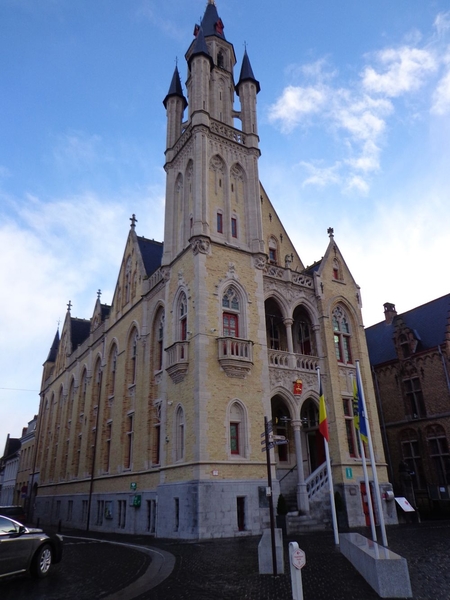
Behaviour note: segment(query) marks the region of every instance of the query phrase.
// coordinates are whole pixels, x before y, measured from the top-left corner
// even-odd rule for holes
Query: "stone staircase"
[[[310,508],[310,513],[307,515],[299,515],[297,511],[288,513],[286,520],[286,529],[288,535],[292,535],[324,530],[331,529],[331,504],[328,489],[323,489],[309,500]]]
[[[307,478],[306,482],[308,493],[310,511],[308,515],[299,515],[297,507],[297,502],[296,487],[287,489],[287,485],[282,491],[288,505],[289,511],[286,517],[286,530],[288,535],[293,535],[315,531],[331,529],[332,525],[331,516],[331,504],[328,483],[328,476],[326,468],[326,462]]]

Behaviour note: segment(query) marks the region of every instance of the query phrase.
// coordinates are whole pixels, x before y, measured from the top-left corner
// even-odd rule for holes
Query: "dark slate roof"
[[[194,56],[203,55],[207,57],[212,62],[212,58],[209,53],[205,39],[205,34],[204,36],[203,28],[200,28],[197,35],[196,39],[194,43],[193,49],[189,59],[189,64],[190,64]]]
[[[253,81],[256,85],[258,94],[260,90],[260,85],[254,76],[253,72],[248,55],[246,49],[245,51],[241,68],[239,80],[236,86],[236,90],[239,96],[239,85],[245,81]]]
[[[1,459],[2,461],[6,461],[8,458],[12,458],[21,448],[21,440],[18,438],[12,438],[8,436],[5,446],[3,458],[2,456]]]
[[[318,261],[309,266],[305,269],[305,273],[312,275],[313,273],[318,271],[321,265],[322,259]]]
[[[91,325],[91,321],[86,319],[72,318],[71,316],[71,333],[72,351],[75,351],[79,345],[80,345],[89,337]]]
[[[217,11],[215,4],[208,3],[206,8],[205,13],[201,22],[201,27],[204,31],[204,35],[207,36],[215,35],[225,40],[225,38],[223,31],[223,25]],[[215,27],[219,20],[222,25],[222,33],[220,33],[220,26],[219,30]]]
[[[163,243],[137,236],[137,239],[144,264],[147,276],[149,276],[161,266],[163,250]]]
[[[183,99],[184,103],[184,109],[187,105],[187,101],[183,94],[182,86],[180,77],[179,72],[176,65],[168,93],[165,98],[163,102],[164,105],[167,109],[167,100],[173,96],[177,96]]]
[[[446,327],[450,309],[450,293],[439,298],[394,317],[392,323],[388,324],[384,321],[370,327],[365,330],[371,365],[376,365],[398,359],[393,340],[396,319],[401,318],[406,327],[412,330],[419,343],[416,351],[427,350],[437,346],[445,341]]]
[[[45,362],[50,362],[54,363],[56,360],[56,358],[59,346],[60,341],[59,330],[57,330],[57,331],[47,358]]]

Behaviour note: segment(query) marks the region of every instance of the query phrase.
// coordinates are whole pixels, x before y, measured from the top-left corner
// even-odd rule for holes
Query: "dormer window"
[[[408,358],[411,354],[410,345],[409,346],[409,341],[406,335],[402,334],[399,338],[399,342],[401,350],[402,357],[404,358]]]
[[[269,263],[272,264],[277,265],[278,263],[278,244],[276,238],[272,236],[273,237],[270,237],[268,242],[269,258]]]

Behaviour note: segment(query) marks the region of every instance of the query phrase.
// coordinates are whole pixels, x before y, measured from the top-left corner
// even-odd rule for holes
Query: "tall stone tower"
[[[265,461],[261,451],[260,436],[264,426],[264,416],[270,413],[262,267],[265,263],[258,164],[259,155],[256,112],[256,101],[259,85],[253,74],[248,55],[244,55],[239,81],[235,84],[233,71],[236,61],[233,45],[225,38],[224,27],[214,2],[209,1],[201,25],[195,27],[195,37],[187,52],[187,101],[184,97],[177,67],[164,103],[167,111],[167,141],[165,170],[167,174],[164,250],[162,263],[167,281],[165,296],[166,313],[165,326],[170,374],[163,393],[169,400],[167,422],[176,422],[176,410],[183,410],[184,430],[184,455],[161,479],[158,494],[160,503],[176,504],[194,535],[232,535],[237,513],[241,529],[261,522],[258,488],[264,487],[266,478]],[[241,111],[235,110],[235,90],[239,96]],[[170,534],[160,522],[159,535]],[[169,440],[165,449],[176,453]],[[186,105],[188,109],[187,120],[182,121]],[[175,526],[166,518],[167,528]]]

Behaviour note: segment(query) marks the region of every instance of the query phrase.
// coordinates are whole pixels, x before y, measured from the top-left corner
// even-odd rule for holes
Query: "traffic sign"
[[[298,549],[293,552],[292,557],[292,563],[294,567],[300,570],[301,569],[305,566],[306,562],[306,556],[304,551],[298,548]]]

